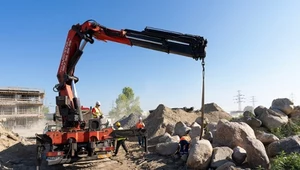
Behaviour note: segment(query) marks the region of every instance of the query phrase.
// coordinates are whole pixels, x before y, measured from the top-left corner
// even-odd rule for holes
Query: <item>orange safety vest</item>
[[[142,122],[138,122],[136,125],[137,130],[138,129],[141,129],[145,127],[144,123]]]
[[[182,136],[180,139],[180,141],[185,140],[188,142],[190,142],[191,138],[188,136]]]

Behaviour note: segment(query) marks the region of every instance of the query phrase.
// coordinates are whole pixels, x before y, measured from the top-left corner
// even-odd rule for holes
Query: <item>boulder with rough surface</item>
[[[191,128],[185,125],[186,124],[181,121],[180,121],[175,124],[174,135],[178,135],[180,137],[186,135],[188,132],[189,130],[190,132]]]
[[[188,113],[180,109],[178,110],[173,110],[169,108],[162,104],[160,104],[156,109],[152,111],[146,119],[144,119],[144,123],[145,123],[149,140],[149,144],[150,143],[154,144],[158,142],[158,137],[162,135],[166,132],[170,132],[170,135],[173,130],[171,129],[173,128],[167,129],[171,126],[176,124],[176,123],[180,121],[185,122],[194,122],[194,121],[198,116],[200,116],[195,113]]]
[[[175,126],[172,124],[167,124],[166,128],[166,132],[170,134],[171,135],[173,135]]]
[[[216,146],[227,146],[231,148],[233,148],[237,146],[239,146],[245,149],[247,153],[247,161],[252,168],[256,168],[259,164],[260,165],[264,168],[268,168],[270,162],[263,144],[261,141],[257,140],[254,132],[252,128],[247,124],[243,122],[230,122],[226,120],[220,120],[217,125],[217,130],[214,137],[213,141],[213,145]]]
[[[190,126],[191,130],[190,130],[189,134],[192,139],[196,137],[200,137],[201,130],[201,126],[196,122],[192,123],[192,125]]]
[[[271,109],[267,109],[267,108],[262,106],[258,106],[254,111],[257,116],[258,119],[262,121],[262,125],[266,127],[270,130],[277,128],[288,123],[288,116],[285,114],[281,112],[277,112]]]
[[[226,120],[223,119],[218,122],[217,127],[213,141],[214,141],[213,144],[215,146],[227,146],[231,148],[233,148],[237,146],[245,145],[246,139],[247,138],[256,138],[255,134],[252,128],[247,124],[243,122],[230,122]]]
[[[159,138],[159,143],[163,143],[166,142],[166,141],[171,139],[172,138],[170,134],[168,133],[166,133]]]
[[[189,168],[198,169],[208,169],[208,168],[210,164],[211,158],[213,151],[212,145],[211,144],[208,140],[202,139],[203,140],[199,140],[196,138],[192,140],[188,158],[186,163]]]
[[[256,128],[261,126],[262,125],[262,121],[254,117],[245,117],[244,116],[243,121],[249,125],[251,127]]]
[[[288,115],[292,112],[294,108],[294,104],[290,99],[286,98],[277,98],[279,99],[274,99],[272,102],[271,109],[277,109],[283,112]]]
[[[213,147],[213,152],[211,161],[210,166],[210,167],[215,168],[216,168],[228,162],[228,161],[232,161],[232,156],[233,150],[231,148],[227,147],[215,147],[214,149]]]
[[[156,151],[158,154],[166,156],[171,155],[175,153],[176,153],[177,149],[178,149],[179,143],[177,142],[166,142],[164,143],[160,143],[156,145]]]
[[[262,142],[257,139],[253,138],[247,138],[247,144],[243,146],[245,149],[247,153],[247,161],[249,164],[251,168],[257,168],[260,166],[266,169],[269,169],[270,167],[270,161],[264,146]]]
[[[257,130],[255,130],[255,134],[257,139],[261,141],[263,144],[267,145],[275,141],[278,141],[279,139],[279,138],[275,136],[275,135],[271,133],[267,133],[263,131]]]
[[[271,157],[281,154],[279,153],[283,151],[288,154],[293,152],[297,152],[300,153],[300,137],[296,135],[295,136],[291,136],[277,141],[273,142],[272,143],[268,145],[267,152],[268,150],[268,155]]]
[[[173,135],[175,136],[172,136],[165,141],[168,142],[175,142],[179,143],[180,141],[180,137],[177,135]]]
[[[294,110],[290,113],[290,117],[292,120],[293,121],[299,121],[300,119],[300,106],[298,106],[294,107]]]
[[[247,154],[246,150],[239,146],[238,146],[234,148],[233,151],[232,158],[237,165],[242,165],[242,163],[246,160]]]

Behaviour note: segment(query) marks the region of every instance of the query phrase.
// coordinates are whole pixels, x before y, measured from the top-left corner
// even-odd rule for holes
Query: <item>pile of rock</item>
[[[281,140],[273,134],[270,133],[272,129],[280,127],[292,120],[299,120],[300,116],[300,107],[294,107],[292,102],[288,99],[284,98],[274,99],[270,108],[259,106],[255,108],[254,113],[248,111],[244,112],[243,117],[237,120],[233,120],[231,116],[214,103],[206,105],[204,121],[206,125],[203,138],[199,139],[201,128],[202,117],[199,115],[200,111],[191,113],[183,112],[180,115],[172,113],[167,107],[160,105],[147,119],[147,123],[151,137],[157,137],[156,152],[161,155],[175,155],[178,149],[180,137],[188,133],[192,139],[189,154],[185,159],[188,167],[196,169],[222,169],[232,167],[245,167],[254,168],[261,167],[266,169],[270,168],[270,159],[283,151],[287,153],[296,152],[300,152],[300,136],[292,136]]]
[[[189,113],[185,111],[182,109],[172,109],[167,107],[162,104],[160,104],[156,109],[152,111],[148,117],[144,120],[145,125],[148,132],[148,137],[150,140],[150,142],[154,142],[154,143],[158,142],[158,138],[162,135],[164,135],[166,131],[167,132],[172,135],[174,133],[175,125],[178,122],[182,122],[186,124],[189,124],[195,121],[195,119],[200,116],[199,115],[195,113]]]

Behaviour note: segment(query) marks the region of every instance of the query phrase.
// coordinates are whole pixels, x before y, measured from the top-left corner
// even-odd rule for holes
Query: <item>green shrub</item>
[[[286,154],[285,152],[281,152],[281,154],[277,155],[271,162],[271,170],[299,170],[300,168],[300,153],[296,153]]]
[[[295,135],[300,135],[300,122],[294,122],[290,120],[289,121],[286,125],[280,126],[282,127],[272,129],[271,132],[272,133],[276,136],[281,139],[287,137]]]

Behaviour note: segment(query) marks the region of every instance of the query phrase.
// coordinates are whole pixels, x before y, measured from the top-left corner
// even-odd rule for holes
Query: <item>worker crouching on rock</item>
[[[190,132],[188,131],[186,135],[182,136],[180,139],[179,145],[180,147],[180,152],[179,150],[180,156],[186,155],[184,154],[188,154],[189,148],[190,147],[190,143],[191,139],[188,133]]]
[[[115,152],[113,156],[117,156],[118,151],[120,146],[122,145],[122,146],[126,153],[126,155],[128,154],[128,150],[125,144],[125,142],[126,138],[122,137],[118,137],[120,138],[117,138],[117,143]],[[118,130],[122,130],[123,128],[122,129],[121,124],[120,122],[116,122],[117,131]]]

